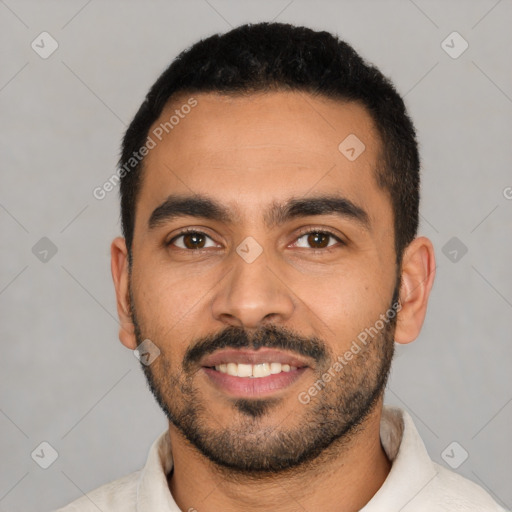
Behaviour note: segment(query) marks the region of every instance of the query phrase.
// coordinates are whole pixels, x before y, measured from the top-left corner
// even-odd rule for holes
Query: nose
[[[296,300],[292,291],[287,284],[285,274],[279,271],[276,264],[271,264],[263,251],[253,262],[248,262],[237,253],[232,254],[232,269],[221,282],[212,302],[212,312],[215,319],[229,325],[251,329],[256,329],[261,325],[268,323],[287,323],[296,307]]]

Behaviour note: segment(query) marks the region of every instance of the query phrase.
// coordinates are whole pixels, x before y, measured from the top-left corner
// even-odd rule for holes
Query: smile
[[[244,364],[230,363],[217,365],[214,367],[216,371],[232,376],[239,377],[261,378],[266,377],[284,372],[288,372],[297,370],[297,366],[292,366],[288,364],[283,364],[279,362],[271,362],[273,363],[249,364]]]
[[[257,350],[224,349],[204,357],[201,361],[202,370],[207,377],[210,384],[215,388],[223,393],[236,397],[267,397],[287,388],[300,378],[304,372],[310,369],[311,361],[295,353],[280,350],[264,348]]]

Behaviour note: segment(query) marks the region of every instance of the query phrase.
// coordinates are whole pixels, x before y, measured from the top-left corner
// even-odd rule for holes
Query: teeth
[[[282,368],[282,367],[281,363],[271,363],[270,366],[270,370],[271,374],[276,374],[281,372]]]
[[[270,368],[270,364],[268,363],[263,363],[261,364],[257,364],[253,366],[253,368],[252,373],[253,377],[263,377],[271,375]]]
[[[238,374],[238,365],[235,363],[228,363],[227,366],[227,371],[223,372],[226,373],[230,374],[228,375],[237,376]]]
[[[215,366],[216,370],[222,373],[225,373],[232,376],[257,378],[266,377],[273,374],[277,374],[283,372],[289,372],[298,368],[287,364],[283,364],[276,362],[272,362],[274,363],[246,364],[228,363]]]
[[[238,364],[237,376],[242,377],[248,377],[252,376],[252,365],[250,364]]]

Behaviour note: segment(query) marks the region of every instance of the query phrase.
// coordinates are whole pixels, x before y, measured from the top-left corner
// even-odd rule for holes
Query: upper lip
[[[297,367],[304,367],[309,365],[306,359],[302,357],[292,353],[280,350],[265,348],[261,348],[256,351],[252,350],[226,349],[220,350],[202,358],[200,362],[201,366],[206,367],[213,367],[222,364],[230,363],[245,364],[257,364],[277,362]]]

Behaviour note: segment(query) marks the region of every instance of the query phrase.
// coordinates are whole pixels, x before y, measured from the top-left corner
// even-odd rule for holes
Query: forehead
[[[354,102],[345,102],[314,96],[301,92],[274,92],[237,96],[221,95],[216,93],[182,94],[168,104],[148,133],[155,145],[144,159],[144,174],[137,207],[137,217],[148,218],[153,208],[161,203],[172,193],[215,195],[242,220],[247,216],[263,216],[262,205],[315,193],[339,192],[361,206],[377,201],[386,201],[385,193],[376,185],[375,170],[379,163],[380,141],[373,120],[364,107]]]

